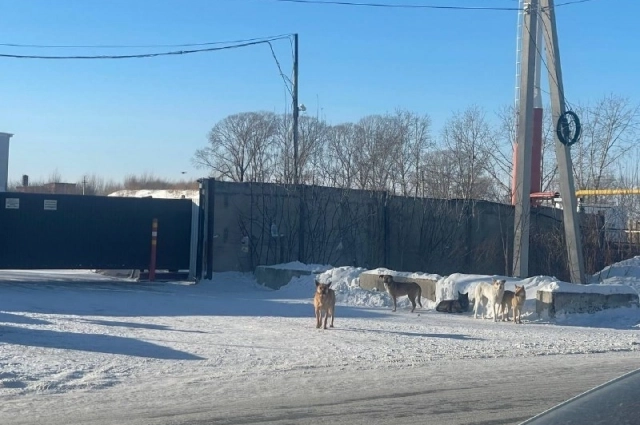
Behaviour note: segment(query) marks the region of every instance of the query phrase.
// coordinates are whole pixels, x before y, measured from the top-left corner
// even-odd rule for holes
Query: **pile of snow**
[[[436,281],[436,302],[423,298],[422,303],[425,308],[433,310],[439,301],[458,299],[458,293],[469,293],[469,298],[473,303],[475,288],[481,282],[491,283],[493,278],[506,280],[505,290],[515,291],[515,285],[524,285],[527,299],[523,309],[523,317],[531,317],[536,311],[536,291],[613,294],[636,294],[633,286],[607,281],[605,285],[599,284],[580,285],[559,281],[556,277],[546,276],[537,276],[525,279],[494,275],[495,276],[457,273],[444,277],[435,274],[403,272],[399,272],[383,268],[369,270],[353,267],[332,268],[326,265],[307,265],[297,262],[273,266],[273,267],[300,270],[307,270],[320,274],[295,277],[277,292],[280,297],[311,300],[315,289],[315,279],[324,282],[332,282],[332,287],[336,292],[337,304],[357,307],[376,308],[381,307],[386,308],[394,306],[391,297],[384,291],[367,290],[360,287],[359,278],[361,274],[389,274],[414,279],[430,279]],[[406,308],[411,305],[407,297],[401,297],[398,301],[398,308]],[[637,275],[640,276],[640,258],[637,261]],[[625,313],[625,317],[621,320],[626,323],[630,320],[626,315],[636,313]],[[640,277],[635,282],[640,288]]]
[[[602,294],[606,295],[615,294],[637,294],[637,290],[630,286],[622,284],[591,284],[581,285],[558,281],[552,281],[539,286],[537,290],[548,292],[580,293],[597,294]]]
[[[315,264],[307,264],[296,261],[292,262],[272,265],[264,266],[262,267],[284,270],[307,271],[314,273],[320,273],[332,269],[333,266],[329,265]]]
[[[595,284],[598,283],[605,285],[626,285],[634,288],[640,293],[640,256],[637,256],[630,259],[625,260],[606,267],[601,271],[592,276],[591,282]]]
[[[330,269],[316,276],[312,275],[308,275],[292,278],[289,283],[277,291],[279,296],[286,297],[312,299],[315,291],[315,279],[323,283],[332,282],[331,288],[336,291],[336,302],[340,305],[371,308],[384,307],[392,307],[393,303],[392,299],[386,292],[366,290],[360,287],[359,276],[368,271],[363,268],[345,266],[336,268]],[[397,300],[398,308],[408,308],[411,304],[406,296]],[[433,308],[436,306],[426,298],[422,298],[422,303],[425,308]]]
[[[604,281],[611,278],[618,277],[628,277],[640,279],[640,256],[635,256],[635,257],[622,261],[606,267],[601,271],[592,276],[595,281]]]
[[[437,281],[436,286],[436,301],[457,299],[459,293],[469,293],[469,300],[473,300],[476,286],[482,282],[487,283],[491,283],[493,278],[506,280],[505,286],[505,290],[515,291],[515,285],[525,285],[525,290],[527,294],[527,299],[535,299],[537,288],[547,283],[555,280],[555,278],[544,276],[538,276],[522,280],[517,278],[496,275],[494,276],[455,273]]]
[[[636,305],[624,308],[613,308],[599,311],[592,313],[575,314],[557,313],[553,323],[562,326],[591,327],[593,328],[604,327],[615,329],[629,329],[640,330],[640,310]]]
[[[519,286],[524,285],[527,299],[522,310],[522,317],[526,318],[532,315],[536,310],[536,293],[538,288],[556,279],[548,276],[538,276],[522,280],[517,278],[501,276],[475,275],[471,275],[456,273],[439,280],[436,284],[436,301],[458,299],[458,292],[463,294],[467,293],[471,302],[475,300],[475,288],[480,282],[491,283],[493,279],[505,279],[505,290],[515,291],[515,285]]]
[[[373,275],[377,276],[385,274],[393,276],[401,277],[409,279],[421,279],[437,281],[443,278],[441,275],[435,274],[431,274],[420,272],[406,272],[396,271],[385,268],[376,268],[378,269],[368,270],[362,273],[365,274]]]
[[[141,198],[148,197],[164,199],[183,199],[181,198],[190,199],[198,204],[199,200],[199,190],[119,190],[108,195],[108,196],[119,197],[134,197]]]

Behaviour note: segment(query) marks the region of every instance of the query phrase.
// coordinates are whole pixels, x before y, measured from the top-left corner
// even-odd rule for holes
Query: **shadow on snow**
[[[10,344],[34,347],[82,351],[99,353],[123,355],[168,360],[204,360],[204,358],[188,353],[132,338],[99,334],[88,334],[39,329],[30,329],[3,325],[0,329],[0,342]]]

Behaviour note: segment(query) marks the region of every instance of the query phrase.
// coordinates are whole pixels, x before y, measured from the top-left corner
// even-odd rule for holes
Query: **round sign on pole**
[[[567,111],[561,115],[558,120],[556,130],[559,141],[568,147],[578,142],[581,132],[581,125],[577,114],[572,111]]]

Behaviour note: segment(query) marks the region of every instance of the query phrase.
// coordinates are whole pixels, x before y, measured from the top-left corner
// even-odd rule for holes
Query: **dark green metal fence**
[[[17,193],[0,193],[0,269],[148,269],[150,259],[152,219],[158,218],[157,270],[180,270],[189,269],[191,235],[192,201],[185,199],[163,199]]]

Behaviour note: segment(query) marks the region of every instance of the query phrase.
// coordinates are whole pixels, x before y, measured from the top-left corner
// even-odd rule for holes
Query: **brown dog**
[[[378,275],[383,281],[385,288],[393,300],[393,304],[394,306],[392,311],[396,312],[397,297],[404,296],[408,296],[412,306],[411,312],[414,312],[416,305],[416,300],[422,309],[421,298],[421,288],[416,282],[395,282],[392,275]]]
[[[526,300],[526,292],[524,286],[518,286],[516,285],[515,289],[515,293],[512,302],[513,313],[514,319],[514,323],[521,323],[521,312],[523,307]]]
[[[334,327],[333,323],[334,321],[335,305],[336,299],[334,290],[330,289],[331,283],[325,284],[321,283],[316,280],[315,282],[316,288],[314,299],[314,305],[316,320],[316,328],[320,328],[323,314],[324,312],[324,329],[327,329],[327,324],[328,316],[331,315],[331,320],[330,327]]]
[[[505,290],[503,296],[501,304],[501,317],[502,321],[509,321],[509,311],[511,310],[512,302],[514,296],[514,292],[509,290]],[[505,319],[505,311],[506,313],[506,320]]]

